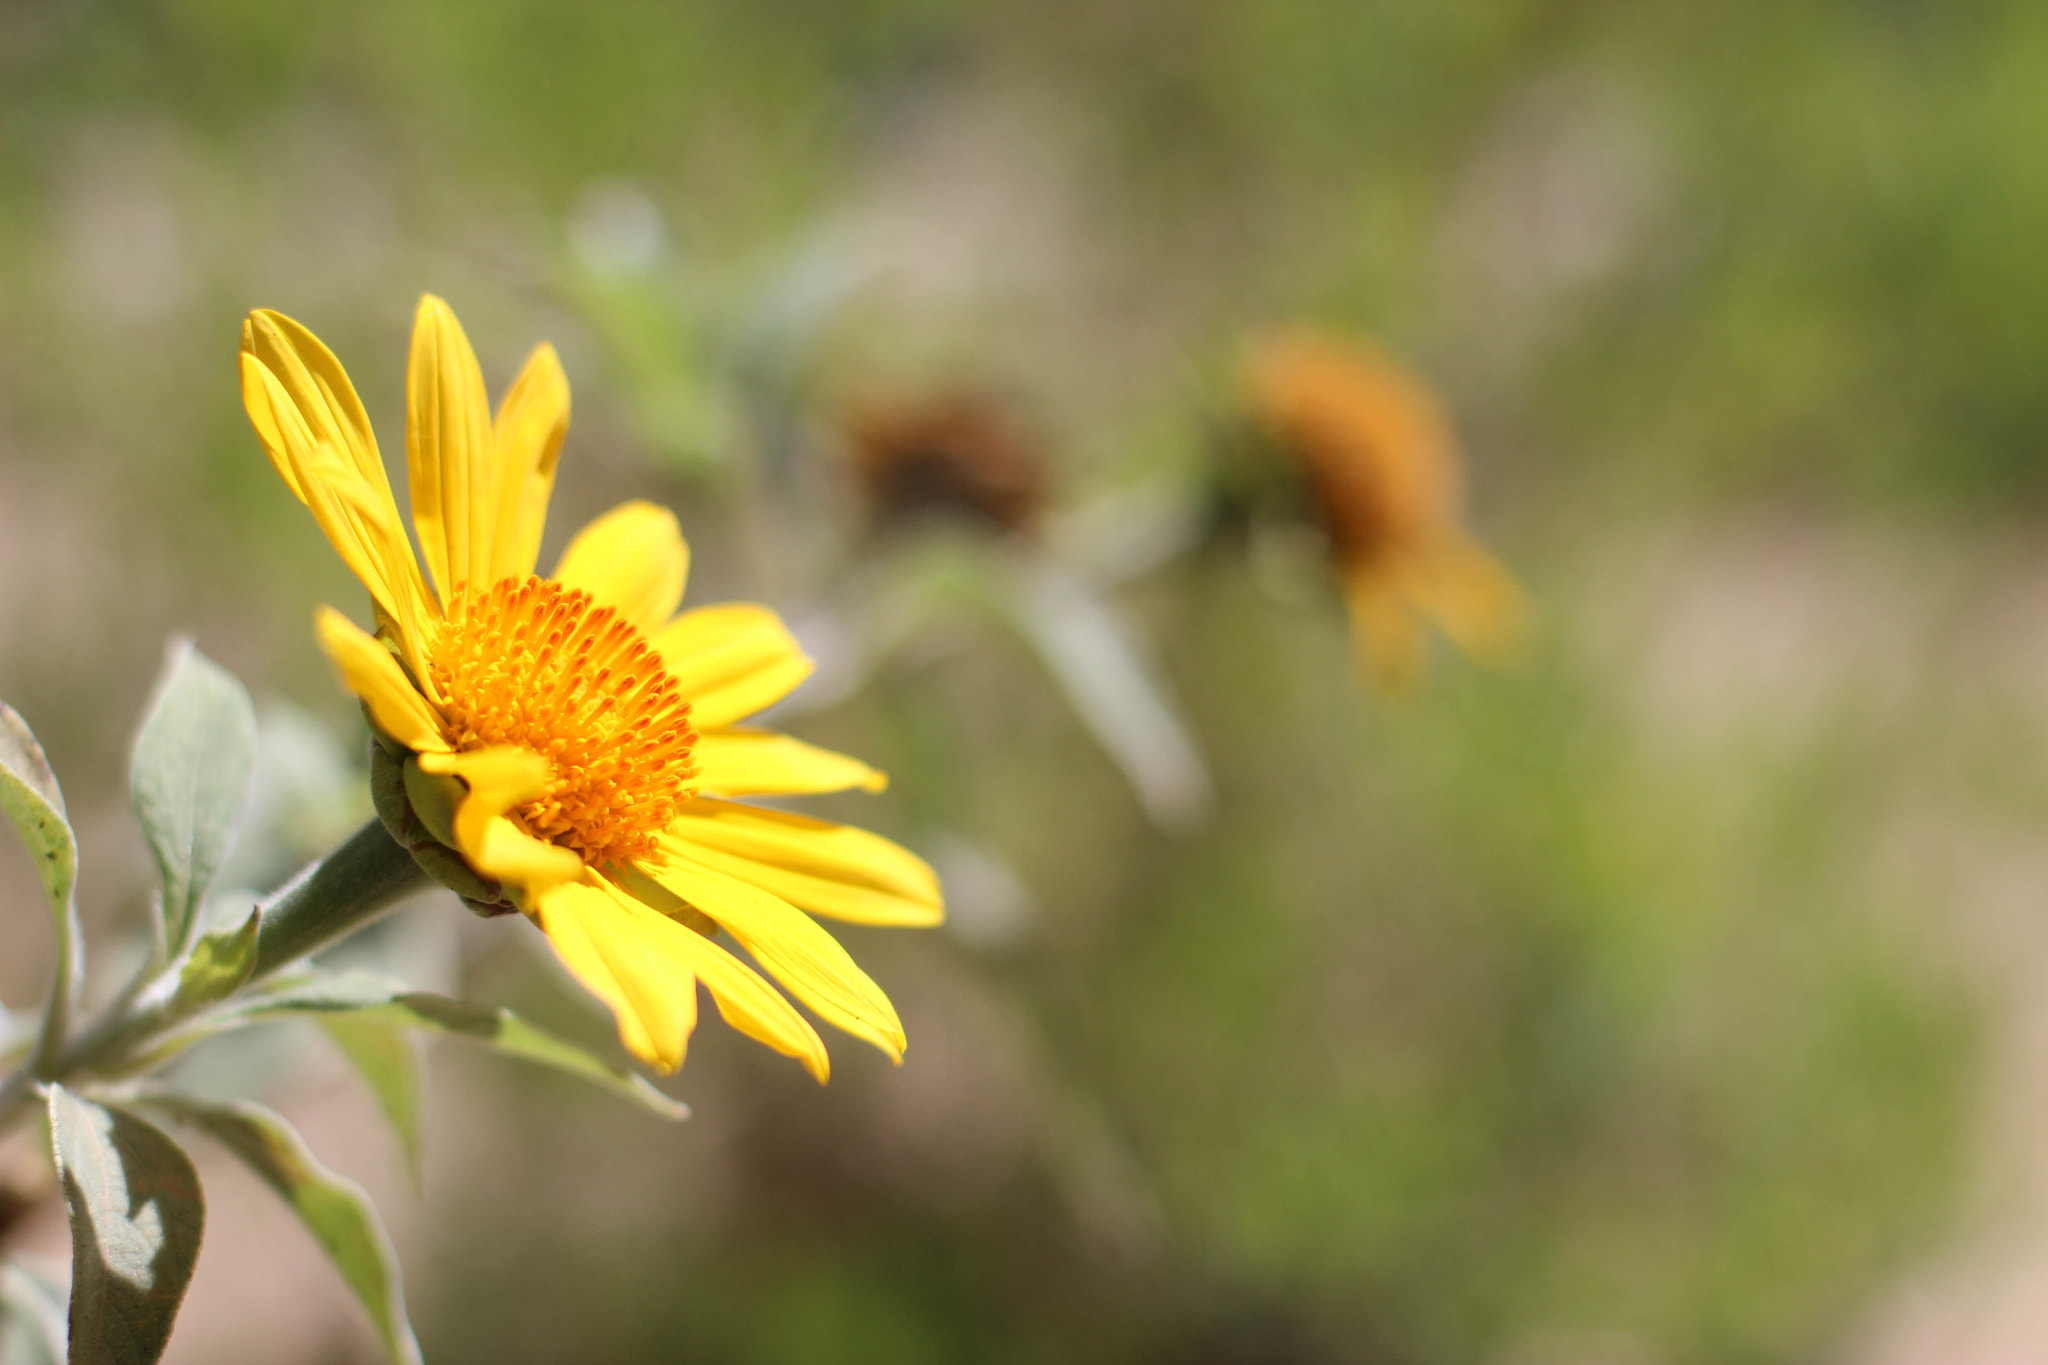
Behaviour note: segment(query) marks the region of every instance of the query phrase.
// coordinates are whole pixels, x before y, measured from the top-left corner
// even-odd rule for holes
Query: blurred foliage
[[[799,731],[891,769],[893,833],[947,861],[961,933],[946,943],[850,935],[911,1029],[902,1072],[854,1059],[817,1094],[706,1031],[678,1085],[699,1116],[683,1134],[567,1102],[546,1082],[453,1071],[428,1137],[461,1157],[428,1178],[426,1251],[406,1254],[429,1360],[1502,1360],[1799,1361],[1836,1351],[1951,1228],[1991,1001],[1959,962],[1955,890],[1911,861],[1950,819],[2038,830],[2047,730],[2001,594],[2041,582],[2029,548],[2048,489],[2048,160],[2048,12],[2013,2],[1343,4],[1340,0],[610,3],[0,2],[0,692],[35,721],[81,810],[119,803],[119,759],[165,627],[186,626],[236,672],[353,724],[305,630],[313,602],[358,600],[249,439],[232,386],[235,321],[252,305],[301,315],[347,357],[380,431],[395,441],[410,303],[430,287],[462,310],[495,386],[540,336],[562,347],[577,407],[547,558],[583,517],[626,495],[674,502],[697,551],[692,600],[759,595],[832,639],[874,630],[920,541],[865,539],[832,419],[854,397],[957,386],[1015,394],[1056,459],[1054,502],[1075,515],[1136,488],[1194,505],[1238,415],[1243,337],[1297,318],[1373,333],[1439,384],[1471,450],[1476,520],[1536,598],[1543,641],[1523,671],[1493,676],[1444,658],[1418,698],[1386,705],[1356,686],[1333,587],[1287,534],[1212,539],[1101,589],[1151,642],[1216,780],[1209,821],[1179,836],[1155,831],[1028,648],[985,611],[920,613]],[[479,942],[468,993],[549,1015],[547,980],[503,932]],[[87,915],[133,915],[135,887],[93,886]]]

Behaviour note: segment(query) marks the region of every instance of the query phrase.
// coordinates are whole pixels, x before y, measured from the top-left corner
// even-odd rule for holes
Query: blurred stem
[[[434,884],[407,851],[393,840],[380,820],[373,819],[331,854],[306,869],[262,904],[255,963],[245,987],[374,922],[408,895]],[[48,1034],[34,1062],[0,1082],[0,1132],[4,1132],[36,1098],[38,1083],[75,1081],[118,1073],[120,1065],[171,1027],[212,1002],[180,1002],[173,967],[141,993],[124,993],[89,1031],[64,1046],[60,1034]]]

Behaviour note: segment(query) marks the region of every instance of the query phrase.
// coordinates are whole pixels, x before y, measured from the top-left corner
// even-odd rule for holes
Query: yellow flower
[[[1502,567],[1470,538],[1462,523],[1462,469],[1455,438],[1440,406],[1422,380],[1369,346],[1298,330],[1264,338],[1252,347],[1247,369],[1255,413],[1300,471],[1321,516],[1341,580],[1363,669],[1384,686],[1397,688],[1413,682],[1423,664],[1424,622],[1431,618],[1466,652],[1489,662],[1505,659],[1519,643],[1526,608],[1520,590]]]
[[[730,1024],[827,1078],[829,1059],[816,1031],[783,995],[709,937],[720,927],[816,1015],[900,1059],[906,1038],[890,1001],[811,914],[868,924],[933,925],[943,917],[939,885],[925,862],[877,835],[731,799],[883,787],[884,776],[856,760],[737,722],[787,695],[812,668],[778,618],[764,607],[735,603],[678,613],[689,551],[670,512],[635,501],[600,517],[573,539],[549,579],[533,573],[570,407],[567,382],[551,347],[536,348],[493,418],[473,349],[447,305],[429,295],[419,306],[408,371],[407,444],[413,521],[429,576],[422,578],[362,405],[337,359],[302,325],[264,310],[244,322],[240,361],[244,403],[266,453],[372,596],[379,631],[372,637],[329,607],[316,617],[320,642],[379,729],[411,753],[408,770],[461,783],[447,836],[466,862],[537,923],[571,972],[614,1010],[625,1046],[663,1073],[679,1067],[695,1023],[699,980]]]

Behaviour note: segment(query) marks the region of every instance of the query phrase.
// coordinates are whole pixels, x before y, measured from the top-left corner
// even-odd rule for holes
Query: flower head
[[[935,925],[943,915],[937,880],[924,862],[882,837],[733,799],[883,787],[884,776],[856,760],[738,722],[787,695],[812,668],[776,615],[759,605],[721,605],[679,613],[689,555],[672,513],[639,501],[616,508],[577,534],[548,578],[534,569],[569,412],[568,386],[552,348],[537,347],[493,416],[475,356],[452,311],[430,296],[419,305],[408,370],[406,451],[418,557],[406,535],[366,414],[339,362],[309,331],[282,315],[258,310],[244,322],[240,364],[245,407],[270,460],[371,594],[378,629],[371,635],[328,607],[317,614],[317,636],[402,768],[404,825],[425,827],[415,853],[432,870],[460,859],[453,882],[524,912],[540,926],[569,970],[612,1008],[627,1048],[664,1073],[682,1064],[701,980],[729,1023],[827,1077],[828,1055],[812,1026],[779,991],[711,937],[722,928],[791,994],[821,1017],[899,1059],[906,1040],[893,1006],[812,915],[870,924]]]
[[[1396,688],[1412,681],[1422,666],[1425,621],[1432,619],[1464,650],[1486,660],[1510,654],[1520,635],[1524,607],[1521,592],[1502,567],[1472,540],[1462,524],[1462,471],[1457,445],[1447,418],[1426,385],[1398,363],[1365,345],[1311,332],[1287,332],[1262,339],[1253,346],[1246,369],[1257,418],[1297,468],[1321,517],[1342,584],[1362,665],[1380,684]]]
[[[954,390],[919,399],[869,402],[847,414],[841,423],[853,469],[878,520],[907,519],[927,512],[963,515],[998,530],[1027,531],[1036,526],[1048,497],[1048,466],[1040,447],[1024,433],[1012,409],[994,398],[968,390]]]

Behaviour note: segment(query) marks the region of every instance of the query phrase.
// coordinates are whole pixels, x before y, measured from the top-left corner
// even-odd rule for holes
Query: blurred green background
[[[242,417],[233,366],[239,317],[259,305],[301,318],[344,359],[397,461],[407,326],[421,290],[450,299],[498,392],[535,340],[557,343],[576,396],[548,546],[622,497],[674,505],[696,550],[690,600],[763,599],[786,613],[825,665],[785,724],[891,770],[891,792],[808,807],[890,832],[940,863],[955,915],[945,933],[842,933],[903,1012],[912,1045],[900,1070],[840,1039],[829,1089],[708,1021],[671,1088],[698,1116],[682,1128],[488,1060],[437,1052],[425,1178],[412,1190],[364,1092],[312,1045],[270,1069],[269,1091],[329,1163],[370,1183],[395,1224],[430,1362],[1102,1361],[1554,1365],[2048,1359],[2048,935],[2048,459],[2048,10],[2024,3],[1212,0],[714,1],[0,2],[0,692],[43,736],[82,831],[88,928],[103,943],[139,926],[148,864],[126,818],[121,761],[165,635],[179,629],[355,763],[361,726],[310,639],[313,605],[363,597],[264,461]],[[1523,668],[1491,674],[1444,653],[1416,695],[1388,700],[1359,685],[1336,592],[1304,525],[1214,529],[1210,488],[1242,445],[1241,347],[1262,328],[1300,320],[1376,336],[1439,386],[1469,449],[1475,526],[1530,589],[1539,627]],[[862,502],[839,427],[852,405],[963,391],[992,395],[1045,460],[1044,516],[1019,534],[959,514],[890,519]],[[173,1356],[221,1362],[376,1358],[333,1277],[254,1189],[217,1210]],[[449,897],[408,910],[386,950],[603,1044],[610,1025],[560,983],[526,925],[470,921]],[[32,1007],[47,950],[31,881],[8,848],[0,999]],[[1077,619],[1110,631],[1105,673],[1056,666]],[[1112,757],[1127,712],[1159,742]],[[1137,696],[1088,693],[1122,667]]]

